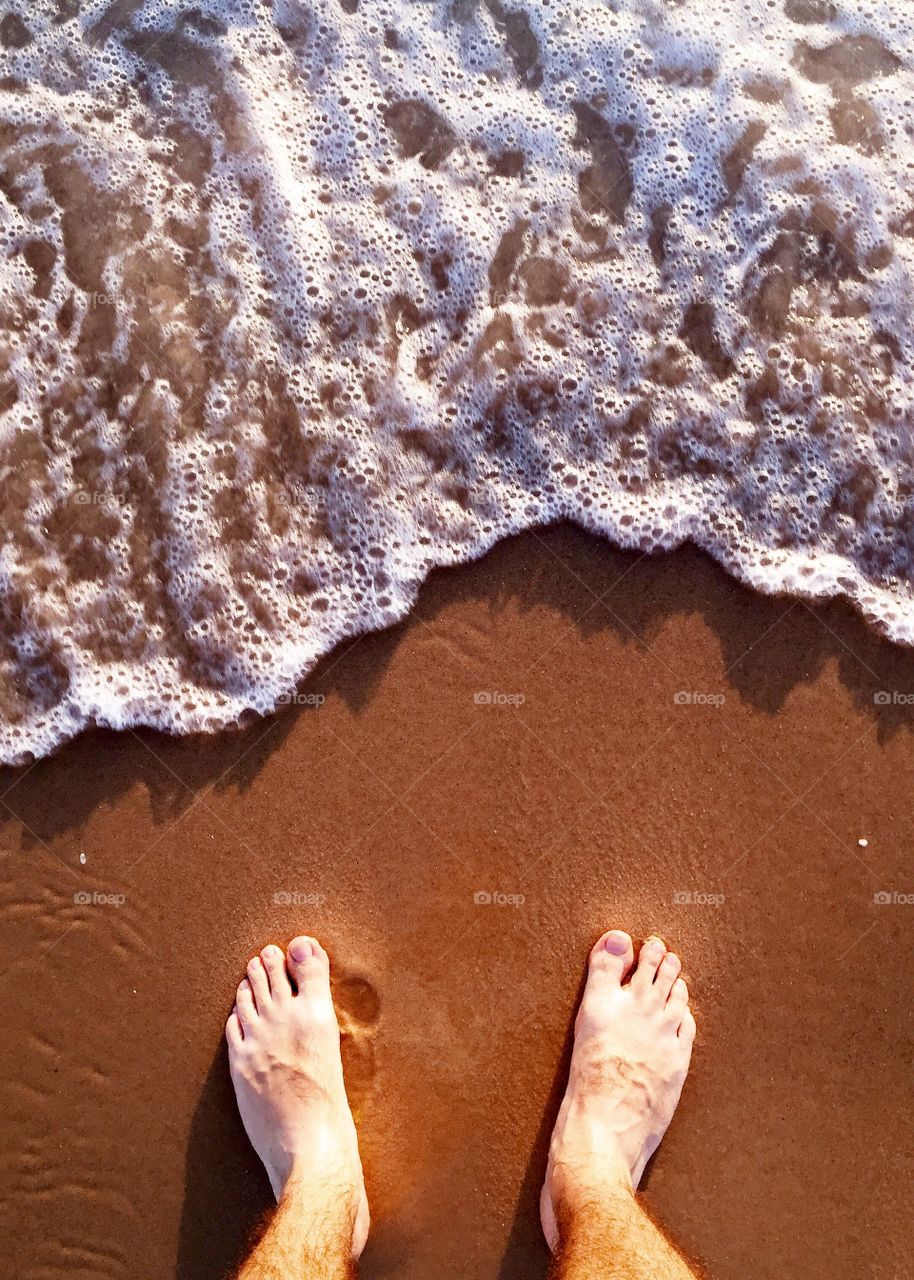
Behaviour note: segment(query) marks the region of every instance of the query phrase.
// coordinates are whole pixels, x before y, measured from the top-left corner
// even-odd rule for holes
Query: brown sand
[[[648,1179],[647,1202],[719,1280],[891,1280],[911,1272],[912,903],[874,904],[875,892],[914,894],[911,707],[873,703],[878,690],[914,693],[914,657],[873,638],[846,610],[755,598],[691,550],[652,562],[560,528],[499,547],[481,564],[435,577],[406,625],[332,656],[306,687],[326,704],[288,712],[239,735],[187,742],[142,735],[95,734],[26,773],[2,775],[3,1072],[3,1275],[25,1280],[117,1278],[208,1280],[225,1275],[269,1197],[234,1110],[221,1031],[247,957],[265,943],[311,930],[330,947],[348,1031],[347,1062],[375,1221],[362,1275],[426,1280],[430,1275],[533,1280],[546,1270],[535,1204],[587,948],[605,926],[660,932],[682,953],[695,995],[700,1035],[682,1105]],[[725,695],[724,705],[676,705],[678,690]],[[522,905],[474,904],[477,891],[526,895]],[[125,895],[122,905],[74,903],[78,891]],[[525,697],[523,704],[475,705],[478,691]],[[323,895],[319,906],[277,904],[280,893]],[[683,893],[725,896],[722,903],[676,901]]]

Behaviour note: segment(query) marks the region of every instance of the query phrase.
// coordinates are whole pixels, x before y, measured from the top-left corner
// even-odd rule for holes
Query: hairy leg
[[[226,1029],[231,1073],[241,1116],[250,1140],[264,1164],[279,1205],[267,1230],[238,1275],[238,1280],[344,1280],[354,1274],[354,1262],[364,1247],[370,1222],[355,1129],[344,1086],[338,1025],[330,992],[329,961],[325,951],[312,937],[293,938],[285,955],[279,947],[269,946],[250,961]]]
[[[354,1280],[356,1274],[351,1245],[353,1228],[352,1213],[345,1211],[345,1188],[336,1188],[336,1195],[323,1201],[315,1197],[314,1188],[293,1187],[285,1191],[265,1233],[237,1274],[237,1280]]]
[[[696,1280],[696,1273],[636,1200],[633,1189],[620,1183],[615,1191],[606,1191],[598,1204],[558,1214],[559,1237],[550,1272],[550,1280]]]
[[[695,1029],[679,961],[658,938],[647,939],[635,964],[632,938],[620,931],[609,931],[592,950],[586,987],[577,1017],[569,1081],[552,1138],[541,1207],[542,1226],[554,1255],[552,1280],[693,1280],[695,1273],[636,1201],[635,1192],[646,1164],[670,1123],[687,1073]]]

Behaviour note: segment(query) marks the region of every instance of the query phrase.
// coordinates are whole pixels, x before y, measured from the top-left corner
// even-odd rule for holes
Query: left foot
[[[289,945],[287,953],[272,944],[251,960],[226,1027],[231,1074],[241,1115],[250,1141],[264,1164],[277,1200],[287,1192],[300,1190],[316,1203],[342,1207],[352,1222],[352,1253],[356,1258],[365,1247],[369,1217],[355,1127],[344,1087],[339,1028],[331,997],[328,955],[314,938],[297,937]]]

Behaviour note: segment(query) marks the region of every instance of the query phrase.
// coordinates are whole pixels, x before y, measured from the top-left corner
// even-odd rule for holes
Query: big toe
[[[590,973],[600,980],[609,980],[620,984],[632,966],[634,954],[632,939],[628,934],[620,930],[610,930],[602,936],[592,950],[590,958]]]
[[[291,941],[287,949],[287,967],[300,995],[320,994],[329,993],[329,959],[326,952],[317,940],[309,936],[298,936]]]

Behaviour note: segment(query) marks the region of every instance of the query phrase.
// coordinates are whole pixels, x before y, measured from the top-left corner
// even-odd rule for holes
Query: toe
[[[242,1029],[246,1036],[253,1028],[258,1016],[249,980],[245,977],[238,987],[236,995],[236,1010]]]
[[[271,944],[264,948],[261,954],[261,959],[269,981],[271,995],[273,999],[281,1001],[291,996],[291,985],[286,966],[285,956],[281,948]]]
[[[681,970],[681,961],[675,953],[668,951],[659,966],[653,986],[656,996],[661,1004],[666,1002]]]
[[[590,958],[590,969],[592,973],[605,975],[616,982],[621,983],[633,963],[634,955],[632,939],[628,934],[620,930],[610,930],[601,937],[592,950]]]
[[[666,946],[658,936],[651,936],[645,941],[640,950],[634,972],[631,981],[632,988],[639,993],[650,993],[658,969],[666,953]]]
[[[269,1006],[270,1000],[270,986],[265,967],[259,955],[254,957],[249,961],[246,972],[254,998],[258,1013],[263,1014]]]
[[[686,981],[683,977],[679,976],[673,984],[668,999],[668,1004],[671,1008],[680,1007],[680,1012],[688,1003],[689,993]]]
[[[298,936],[291,941],[287,950],[287,962],[288,970],[300,994],[320,990],[329,989],[329,960],[326,953],[316,939],[308,936]]]
[[[685,980],[681,976],[676,979],[671,988],[665,1007],[665,1012],[668,1024],[673,1030],[678,1030],[683,1015],[688,1005],[688,988]]]
[[[685,1041],[690,1047],[694,1040],[696,1029],[696,1022],[691,1010],[687,1007],[684,1011],[683,1018],[678,1033],[679,1039]]]
[[[226,1037],[230,1051],[236,1050],[243,1042],[243,1033],[237,1010],[234,1008],[227,1022],[225,1031]]]

